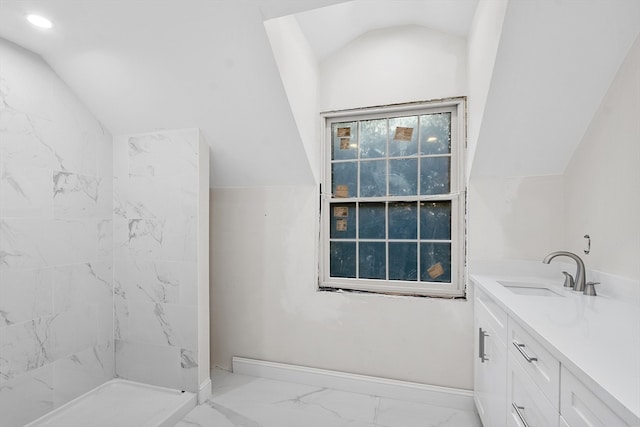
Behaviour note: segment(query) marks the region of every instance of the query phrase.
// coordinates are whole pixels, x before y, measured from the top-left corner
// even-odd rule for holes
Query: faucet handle
[[[562,272],[565,276],[564,287],[567,287],[574,288],[575,284],[573,276],[565,271],[562,271]]]
[[[596,296],[597,294],[595,290],[595,285],[597,285],[601,283],[599,282],[587,282],[584,289],[583,294],[589,296]]]

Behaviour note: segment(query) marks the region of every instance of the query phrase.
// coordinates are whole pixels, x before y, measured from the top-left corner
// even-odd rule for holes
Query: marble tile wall
[[[0,201],[0,415],[0,427],[21,426],[115,376],[115,366],[113,328],[113,188],[112,137],[41,58],[0,38]]]
[[[115,342],[116,376],[131,380],[194,392],[198,391],[197,360],[198,339],[197,308],[197,259],[198,179],[199,131],[195,129],[115,137],[114,142],[114,236]]]

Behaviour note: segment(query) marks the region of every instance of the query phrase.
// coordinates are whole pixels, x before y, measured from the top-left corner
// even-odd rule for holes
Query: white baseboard
[[[234,373],[242,374],[308,385],[376,396],[467,410],[474,410],[473,392],[468,390],[449,388],[410,382],[387,379],[328,370],[237,357],[233,357],[232,361]]]
[[[212,385],[211,380],[208,376],[208,378],[200,384],[199,389],[197,395],[197,400],[198,406],[202,404],[211,396],[212,392]]]

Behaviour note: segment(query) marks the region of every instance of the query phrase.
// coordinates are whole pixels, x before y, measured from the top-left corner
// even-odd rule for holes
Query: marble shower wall
[[[114,137],[114,279],[115,301],[115,352],[117,377],[194,392],[198,391],[198,247],[199,165],[200,135],[197,129]]]
[[[0,427],[22,425],[114,377],[112,232],[113,224],[112,137],[41,58],[0,38]]]

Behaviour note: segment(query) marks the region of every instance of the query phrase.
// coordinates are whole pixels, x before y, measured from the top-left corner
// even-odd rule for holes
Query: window
[[[322,205],[321,263],[320,284],[322,288],[346,289],[387,293],[452,297],[464,295],[464,162],[464,98],[438,102],[400,105],[388,107],[325,113],[324,170]]]

